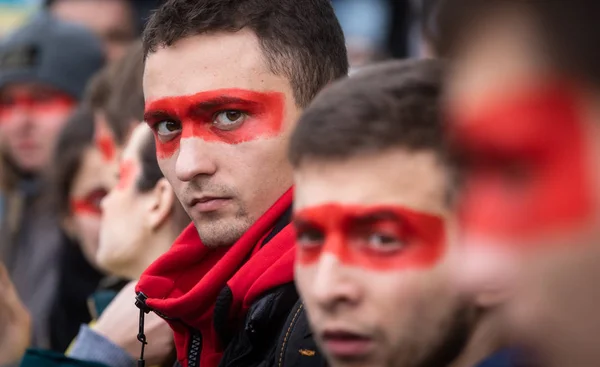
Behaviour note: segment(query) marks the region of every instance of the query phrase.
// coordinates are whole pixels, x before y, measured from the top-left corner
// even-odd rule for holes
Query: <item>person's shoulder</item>
[[[283,326],[281,334],[278,341],[278,345],[277,349],[278,353],[278,358],[276,366],[292,367],[317,366],[327,366],[325,358],[318,349],[311,330],[304,305],[300,299],[299,299],[292,308]]]
[[[275,288],[266,293],[254,302],[250,308],[244,321],[244,325],[228,344],[220,364],[221,367],[245,366],[259,366],[263,367],[272,366],[282,367],[325,366],[325,360],[316,347],[304,308],[293,283],[288,283]]]

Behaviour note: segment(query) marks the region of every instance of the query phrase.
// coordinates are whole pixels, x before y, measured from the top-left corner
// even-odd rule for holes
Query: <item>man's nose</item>
[[[348,268],[343,265],[334,254],[324,253],[321,257],[317,265],[317,274],[313,286],[313,296],[316,302],[323,308],[331,311],[342,305],[355,304],[358,302],[361,296],[361,287],[350,273]]]
[[[498,244],[491,244],[468,240],[464,242],[461,247],[457,252],[454,264],[455,283],[461,292],[468,295],[477,300],[481,306],[494,306],[503,302],[507,299],[516,277],[515,256],[510,250],[505,248]]]
[[[176,162],[176,176],[180,181],[187,182],[198,176],[208,176],[212,175],[216,172],[217,168],[212,158],[215,154],[212,146],[217,143],[208,143],[198,138],[182,138],[180,142],[180,150]]]

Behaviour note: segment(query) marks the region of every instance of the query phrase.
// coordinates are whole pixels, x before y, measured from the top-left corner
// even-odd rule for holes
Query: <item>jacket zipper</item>
[[[287,343],[290,337],[292,330],[296,323],[298,316],[299,315],[303,308],[303,303],[301,303],[295,311],[294,315],[288,326],[286,333],[284,337],[279,355],[278,366],[281,367],[283,366],[283,362],[285,351],[286,351]],[[294,309],[292,309],[292,312],[294,312]]]
[[[144,324],[145,314],[148,314],[151,310],[146,304],[147,296],[141,292],[136,295],[136,300],[135,305],[140,309],[139,316],[139,329],[137,337],[141,344],[141,348],[140,357],[137,362],[137,367],[145,367],[144,350],[147,343],[146,337],[144,331]]]
[[[190,348],[188,354],[188,367],[199,367],[200,358],[202,346],[202,337],[201,333],[195,330],[191,330]]]
[[[139,292],[136,297],[136,305],[140,310],[139,330],[137,339],[142,343],[140,358],[137,363],[138,367],[145,367],[144,353],[145,345],[147,344],[146,337],[144,333],[144,316],[152,311],[160,317],[168,321],[179,321],[178,319],[172,318],[152,309],[146,304],[147,297],[144,293]],[[188,358],[188,367],[199,367],[200,357],[202,346],[202,336],[200,332],[190,328],[191,337]]]

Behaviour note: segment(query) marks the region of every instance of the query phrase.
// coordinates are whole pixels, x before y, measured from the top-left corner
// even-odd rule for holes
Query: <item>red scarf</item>
[[[233,297],[230,310],[230,317],[233,322],[243,319],[252,303],[267,290],[293,281],[294,241],[293,227],[289,224],[260,249],[256,248],[270,232],[279,218],[291,207],[293,194],[291,188],[231,247],[209,249],[203,245],[194,226],[188,226],[174,243],[171,249],[148,268],[141,277],[135,292],[142,292],[148,297],[146,304],[153,310],[165,316],[179,320],[170,322],[173,329],[178,358],[183,367],[187,367],[190,336],[190,326],[202,334],[202,346],[200,360],[200,367],[215,367],[219,364],[224,348],[220,343],[213,325],[213,313],[217,297],[226,284],[231,289]]]

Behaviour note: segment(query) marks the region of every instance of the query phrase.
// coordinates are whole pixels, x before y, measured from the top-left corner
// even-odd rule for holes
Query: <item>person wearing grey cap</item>
[[[3,166],[0,189],[5,201],[4,213],[0,225],[0,259],[6,266],[19,296],[33,318],[31,346],[49,347],[48,319],[56,288],[60,264],[59,259],[64,242],[55,211],[42,199],[46,190],[42,177],[48,167],[58,133],[82,96],[88,79],[104,65],[104,52],[100,40],[85,28],[57,20],[46,13],[41,13],[0,42],[0,156]]]

